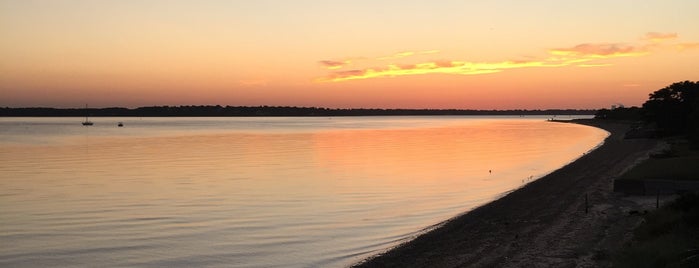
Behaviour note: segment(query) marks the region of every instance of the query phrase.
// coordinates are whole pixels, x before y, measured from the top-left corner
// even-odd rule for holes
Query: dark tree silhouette
[[[612,109],[602,109],[598,110],[595,114],[595,118],[601,119],[622,120],[637,121],[641,120],[641,108],[637,107],[619,107]]]
[[[697,143],[697,136],[699,133],[699,82],[684,81],[671,84],[671,85],[651,93],[648,101],[643,104],[643,115],[645,120],[651,123],[655,123],[657,127],[671,134],[680,134],[684,133],[688,134],[693,143]]]

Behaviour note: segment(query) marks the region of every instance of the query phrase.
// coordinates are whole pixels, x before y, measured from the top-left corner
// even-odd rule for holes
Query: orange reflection
[[[512,121],[510,122],[484,123],[477,126],[457,126],[421,129],[389,130],[364,130],[318,133],[313,136],[315,154],[319,165],[325,168],[332,176],[351,178],[347,183],[354,184],[366,184],[357,188],[371,189],[380,184],[391,188],[432,189],[438,184],[443,191],[457,183],[467,188],[490,188],[494,180],[504,183],[517,183],[530,176],[537,177],[558,167],[577,157],[598,142],[605,134],[601,131],[578,125],[523,122]],[[570,144],[570,140],[579,140],[579,143]],[[448,183],[435,183],[437,181],[451,181]],[[537,126],[539,124],[549,124],[545,127]]]

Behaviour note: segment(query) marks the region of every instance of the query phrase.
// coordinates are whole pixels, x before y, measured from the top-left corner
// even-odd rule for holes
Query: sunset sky
[[[0,107],[81,107],[88,103],[92,107],[133,107],[157,105],[252,105],[311,106],[337,108],[435,108],[492,109],[604,108],[619,103],[629,106],[642,104],[651,92],[678,81],[699,79],[699,0],[646,1],[589,0],[585,1],[446,0],[440,1],[321,0],[141,1],[66,1],[0,0]]]

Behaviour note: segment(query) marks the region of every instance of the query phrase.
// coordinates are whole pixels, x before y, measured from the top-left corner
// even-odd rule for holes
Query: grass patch
[[[633,168],[620,177],[620,179],[641,179],[664,180],[699,180],[699,151],[689,149],[689,144],[685,141],[673,141],[669,150],[655,155],[642,163]]]
[[[686,194],[664,207],[645,216],[644,221],[634,232],[634,237],[629,247],[625,248],[613,258],[613,267],[699,267],[699,194]]]
[[[620,179],[642,179],[665,180],[699,180],[699,156],[694,156],[692,157],[681,157],[659,158],[651,158],[633,168],[620,177]]]

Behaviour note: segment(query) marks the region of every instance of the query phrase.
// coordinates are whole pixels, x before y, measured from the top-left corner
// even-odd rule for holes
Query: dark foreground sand
[[[609,266],[610,255],[629,239],[633,228],[639,224],[641,217],[629,212],[655,208],[655,198],[628,197],[612,192],[613,178],[648,156],[649,152],[658,148],[659,141],[644,139],[624,140],[623,135],[629,125],[595,120],[581,120],[575,122],[603,128],[611,133],[603,145],[572,163],[499,199],[449,221],[442,226],[424,234],[409,242],[360,264],[360,267],[580,267]],[[585,199],[588,195],[589,213],[585,213]]]

